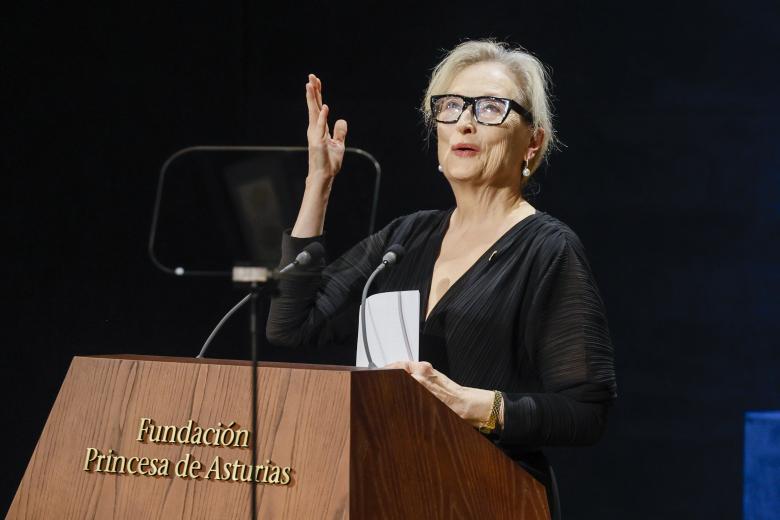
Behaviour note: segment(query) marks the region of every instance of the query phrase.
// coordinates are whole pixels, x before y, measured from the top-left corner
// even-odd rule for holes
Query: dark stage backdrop
[[[282,7],[277,3],[233,2],[48,4],[19,3],[4,19],[2,186],[3,265],[2,418],[4,435],[0,506],[8,506],[72,357],[77,354],[128,353],[194,355],[215,322],[241,295],[223,282],[172,279],[153,269],[145,250],[158,167],[171,152],[192,144],[305,145],[306,118],[304,88],[307,72],[320,74],[333,115],[349,120],[348,144],[373,152],[385,169],[378,223],[421,208],[445,208],[453,201],[436,168],[435,154],[424,147],[417,106],[430,70],[445,49],[466,38],[493,36],[525,45],[553,68],[558,130],[565,145],[537,177],[542,189],[533,203],[572,226],[586,246],[608,310],[617,356],[619,394],[605,438],[596,447],[549,450],[559,477],[566,519],[738,518],[741,510],[743,411],[780,408],[778,343],[780,234],[780,136],[778,3],[720,1],[689,6],[626,2],[510,2],[373,7],[334,8],[327,3]],[[245,314],[238,316],[212,346],[212,356],[245,357]],[[345,353],[286,352],[265,347],[264,359],[330,361]]]

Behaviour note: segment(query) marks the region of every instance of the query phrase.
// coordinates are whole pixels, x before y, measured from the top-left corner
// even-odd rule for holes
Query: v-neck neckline
[[[422,316],[423,327],[430,320],[442,305],[442,304],[462,282],[476,270],[478,265],[482,265],[485,257],[497,250],[498,245],[518,229],[531,220],[543,213],[537,209],[535,212],[523,218],[514,224],[480,255],[480,257],[467,269],[460,276],[445,292],[438,300],[429,313],[428,308],[432,286],[434,272],[436,263],[440,256],[444,238],[450,226],[450,220],[455,209],[454,207],[445,213],[443,221],[438,227],[439,234],[432,243],[434,255],[430,255],[433,259],[427,269],[426,291],[424,297],[424,308]]]

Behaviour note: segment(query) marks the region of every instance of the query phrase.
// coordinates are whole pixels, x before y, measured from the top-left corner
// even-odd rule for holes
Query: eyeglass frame
[[[497,126],[503,124],[507,118],[511,110],[515,110],[520,115],[530,124],[533,125],[534,121],[533,115],[524,107],[512,99],[493,96],[486,96],[470,97],[457,94],[444,94],[440,95],[431,95],[430,102],[431,113],[436,121],[443,124],[454,124],[458,122],[460,118],[469,106],[476,107],[476,103],[480,100],[485,99],[499,100],[508,103],[508,107],[501,121],[496,123],[484,123],[478,120],[475,108],[471,108],[475,120],[480,124],[487,126]],[[447,97],[456,97],[463,100],[464,104],[458,117],[453,121],[441,121],[436,118],[436,103],[438,100]]]

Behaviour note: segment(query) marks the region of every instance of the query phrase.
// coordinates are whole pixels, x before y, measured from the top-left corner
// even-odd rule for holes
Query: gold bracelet
[[[494,397],[490,414],[486,421],[479,426],[479,432],[487,434],[491,433],[495,430],[502,401],[502,394],[499,390],[494,390]]]

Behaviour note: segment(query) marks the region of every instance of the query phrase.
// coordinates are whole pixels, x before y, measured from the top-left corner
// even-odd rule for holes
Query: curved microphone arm
[[[367,294],[371,284],[376,276],[385,268],[386,264],[384,262],[378,266],[370,276],[364,286],[361,299],[361,330],[363,341],[363,345],[369,368],[377,368],[372,359],[368,345],[366,317],[366,310]]]
[[[321,243],[317,242],[313,242],[307,246],[296,256],[295,260],[280,270],[276,271],[271,274],[271,278],[277,278],[282,274],[286,273],[300,267],[308,265],[323,258],[325,254],[325,250]],[[261,294],[252,283],[253,290],[229,310],[218,323],[209,336],[197,356],[197,358],[203,358],[211,342],[218,332],[231,316],[255,296]]]
[[[363,341],[363,345],[369,368],[378,368],[371,356],[368,341],[366,317],[367,297],[368,291],[374,279],[385,267],[398,263],[406,251],[403,246],[399,244],[392,244],[383,257],[381,262],[369,277],[364,287],[362,292],[360,314],[361,312],[361,333]]]

